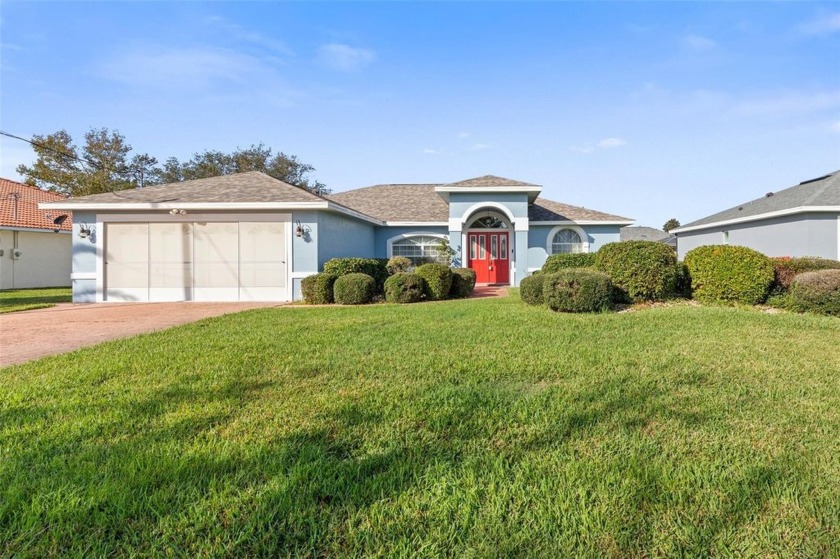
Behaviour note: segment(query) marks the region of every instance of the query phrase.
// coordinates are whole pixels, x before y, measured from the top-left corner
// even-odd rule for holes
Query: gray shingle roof
[[[639,240],[654,241],[663,241],[671,237],[668,233],[662,230],[650,227],[638,226],[627,226],[620,229],[620,241],[635,241]]]
[[[331,200],[384,221],[448,222],[449,217],[448,204],[435,193],[435,187],[452,185],[430,184],[385,184],[362,188],[327,196]],[[543,199],[539,199],[529,207],[529,219],[533,221],[633,221],[623,217]]]
[[[538,185],[491,175],[487,175],[479,177],[438,186],[456,187],[461,188],[463,187],[472,188],[505,187],[506,186],[529,186],[538,187]]]
[[[749,217],[776,211],[780,211],[805,206],[840,206],[840,171],[836,171],[817,179],[813,179],[774,193],[770,196],[765,195],[760,198],[686,224],[682,228],[713,224],[718,222]]]
[[[173,183],[151,186],[140,189],[125,190],[112,193],[105,193],[67,199],[63,203],[72,204],[105,203],[226,203],[267,202],[303,202],[324,201],[321,197],[317,196],[302,188],[291,185],[260,172],[255,171]]]

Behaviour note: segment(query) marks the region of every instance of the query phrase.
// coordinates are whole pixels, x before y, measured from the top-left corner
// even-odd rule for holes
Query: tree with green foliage
[[[210,150],[194,154],[190,160],[182,162],[170,156],[160,167],[156,158],[144,153],[132,155],[132,148],[119,132],[102,128],[89,130],[85,135],[85,145],[80,149],[75,145],[70,134],[65,129],[48,135],[34,135],[31,142],[38,159],[30,166],[18,165],[17,172],[23,176],[26,183],[40,188],[74,196],[116,191],[162,183],[171,183],[258,170],[277,179],[321,195],[331,193],[326,185],[309,177],[314,167],[282,152],[276,154],[262,143],[228,153]]]
[[[680,223],[677,219],[673,218],[671,218],[664,224],[662,228],[665,232],[669,232],[673,229],[680,227]]]

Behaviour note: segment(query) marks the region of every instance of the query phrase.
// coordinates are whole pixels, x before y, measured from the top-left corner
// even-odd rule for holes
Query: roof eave
[[[636,222],[631,219],[626,219],[616,220],[611,219],[607,220],[551,220],[539,221],[535,220],[530,222],[531,225],[569,225],[573,224],[578,225],[615,225],[624,226],[631,225]]]
[[[721,220],[704,224],[694,225],[691,224],[670,230],[671,234],[677,235],[681,233],[689,232],[742,223],[744,223],[777,217],[781,217],[803,213],[811,213],[840,212],[840,206],[800,206],[791,208],[725,220]]]

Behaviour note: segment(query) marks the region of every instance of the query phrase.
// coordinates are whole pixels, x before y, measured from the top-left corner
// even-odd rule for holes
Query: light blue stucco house
[[[95,195],[42,204],[42,209],[73,210],[73,301],[78,302],[134,301],[220,301],[253,300],[286,301],[300,298],[300,280],[323,269],[324,262],[337,257],[365,257],[388,258],[401,254],[418,263],[439,258],[439,245],[444,239],[454,252],[454,265],[475,269],[479,283],[518,285],[521,279],[541,267],[549,254],[561,252],[594,252],[604,244],[619,241],[621,227],[632,223],[631,219],[539,198],[541,186],[488,175],[450,184],[383,184],[321,197],[258,172],[251,172]]]
[[[671,231],[677,238],[678,257],[682,260],[688,251],[703,245],[728,244],[748,247],[772,257],[788,256],[792,257],[813,256],[840,260],[840,170],[776,192],[770,192],[759,198],[687,224]]]

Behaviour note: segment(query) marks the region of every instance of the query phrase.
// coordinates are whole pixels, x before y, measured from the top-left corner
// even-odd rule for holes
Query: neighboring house
[[[678,255],[681,260],[688,251],[698,246],[720,244],[729,244],[749,247],[770,256],[815,256],[840,260],[840,170],[777,192],[770,192],[762,197],[671,230],[677,237]]]
[[[65,200],[63,196],[21,183],[0,178],[0,289],[13,289],[66,286],[71,285],[71,235],[72,217],[69,212],[39,209],[38,203]]]
[[[650,241],[659,242],[670,246],[676,250],[676,237],[667,232],[656,228],[641,226],[630,226],[621,228],[620,237],[621,242],[632,241]]]
[[[46,210],[75,212],[73,285],[74,301],[253,300],[288,300],[300,298],[300,280],[323,269],[324,262],[335,257],[389,257],[403,254],[418,263],[436,259],[441,240],[446,240],[454,251],[454,265],[475,268],[479,282],[515,285],[532,271],[540,268],[549,254],[560,252],[590,252],[609,242],[619,241],[619,229],[633,220],[538,198],[542,187],[491,175],[450,184],[379,185],[321,197],[258,172],[251,172],[64,200],[41,205]]]

